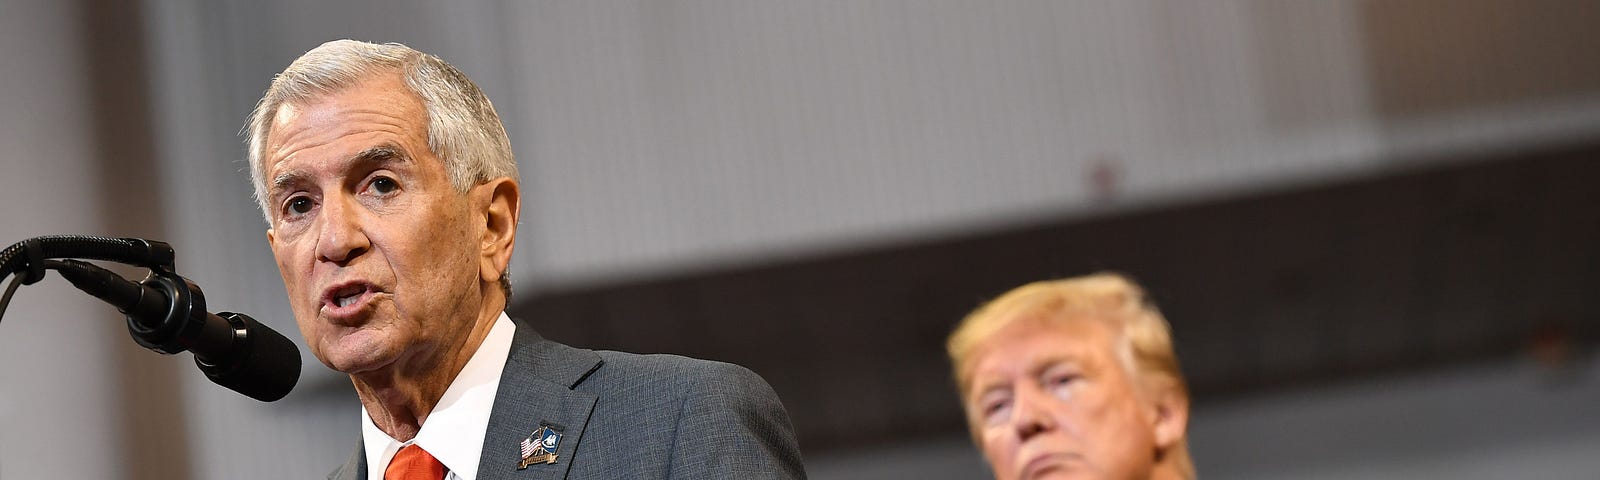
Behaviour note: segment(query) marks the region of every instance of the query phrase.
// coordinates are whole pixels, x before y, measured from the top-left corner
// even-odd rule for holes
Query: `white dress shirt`
[[[413,444],[418,445],[441,462],[448,469],[447,480],[474,480],[478,469],[484,437],[503,369],[509,354],[515,325],[503,311],[485,339],[444,393],[412,440],[400,443],[375,426],[363,405],[361,412],[362,436],[369,480],[382,480],[386,466],[402,447]]]

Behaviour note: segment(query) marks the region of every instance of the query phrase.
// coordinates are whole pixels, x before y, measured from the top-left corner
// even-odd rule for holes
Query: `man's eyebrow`
[[[1065,366],[1072,369],[1083,370],[1088,368],[1096,363],[1092,357],[1072,349],[1054,352],[1040,358],[1035,365],[1029,368],[1028,374],[1036,376],[1042,375],[1048,371]]]
[[[383,164],[396,163],[403,163],[410,160],[404,149],[392,143],[385,143],[362,150],[350,158],[351,163]]]
[[[281,172],[274,176],[271,182],[268,191],[268,198],[271,199],[277,196],[284,190],[305,180],[307,176],[297,171]]]
[[[980,399],[992,393],[999,392],[1003,392],[1010,389],[1009,388],[1011,381],[991,381],[978,386],[974,393],[976,398]]]
[[[1009,378],[989,378],[981,382],[972,384],[969,394],[974,401],[978,400],[991,392],[1007,390],[1012,382]]]

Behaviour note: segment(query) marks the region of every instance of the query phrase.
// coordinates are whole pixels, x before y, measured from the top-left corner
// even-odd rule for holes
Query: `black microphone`
[[[175,354],[186,350],[194,353],[196,365],[215,383],[260,401],[269,402],[283,398],[297,383],[301,368],[301,357],[294,343],[279,333],[243,314],[224,312],[213,314],[206,312],[205,300],[201,289],[188,279],[161,268],[154,268],[144,280],[136,284],[112,272],[90,263],[72,260],[46,262],[76,287],[115,306],[126,315],[129,331],[137,344],[164,354]]]

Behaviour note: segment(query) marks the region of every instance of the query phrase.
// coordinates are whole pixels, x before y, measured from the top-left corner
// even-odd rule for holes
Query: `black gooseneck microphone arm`
[[[301,367],[299,351],[290,339],[242,314],[224,312],[217,314],[207,313],[204,296],[198,285],[174,272],[172,247],[163,242],[142,239],[62,235],[31,238],[0,251],[0,280],[11,274],[19,274],[0,299],[0,316],[18,284],[32,284],[42,279],[46,270],[55,270],[76,287],[119,308],[126,316],[130,336],[141,346],[163,354],[192,351],[197,365],[213,382],[257,400],[272,402],[285,396],[297,382]],[[94,264],[66,258],[83,258],[118,262],[148,268],[151,273],[137,284]]]

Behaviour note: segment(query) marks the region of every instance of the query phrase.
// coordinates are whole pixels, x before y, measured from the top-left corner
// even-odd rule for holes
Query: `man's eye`
[[[372,191],[378,194],[388,194],[398,189],[398,183],[393,179],[386,177],[377,177],[369,184]]]
[[[987,400],[980,404],[981,417],[988,423],[992,424],[1002,418],[1006,416],[1006,412],[1009,408],[1011,403],[1009,398],[996,398]]]
[[[1071,388],[1080,377],[1077,375],[1057,375],[1048,378],[1046,383],[1048,389],[1058,398],[1065,400],[1071,396]]]
[[[304,214],[310,212],[313,206],[313,203],[309,197],[299,196],[301,197],[295,197],[286,202],[285,207],[286,211],[293,214]]]

